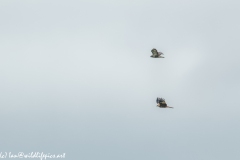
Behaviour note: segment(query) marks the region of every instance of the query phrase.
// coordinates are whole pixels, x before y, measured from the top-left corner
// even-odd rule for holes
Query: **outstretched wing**
[[[173,107],[167,106],[167,108],[175,108]]]

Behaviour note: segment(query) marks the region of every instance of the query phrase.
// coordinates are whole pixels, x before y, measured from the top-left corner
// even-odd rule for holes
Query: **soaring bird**
[[[151,50],[152,54],[150,57],[155,58],[164,58],[164,57],[160,55],[164,54],[162,52],[158,52],[157,49],[154,48]]]
[[[163,108],[174,108],[169,106],[166,104],[166,103],[164,98],[161,98],[157,97],[156,102],[158,107]]]

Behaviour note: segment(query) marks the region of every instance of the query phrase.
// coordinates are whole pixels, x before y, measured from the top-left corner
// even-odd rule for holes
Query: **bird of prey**
[[[165,103],[165,99],[157,97],[156,102],[158,107],[163,108],[172,108],[174,107],[167,106],[166,101]]]
[[[151,50],[152,54],[150,57],[155,58],[165,58],[162,56],[160,56],[164,54],[162,52],[158,52],[157,49],[154,48]]]

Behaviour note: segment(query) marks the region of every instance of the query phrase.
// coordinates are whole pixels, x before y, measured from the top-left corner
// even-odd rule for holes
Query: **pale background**
[[[71,160],[222,160],[238,160],[240,156],[240,130],[239,126],[240,118],[240,66],[239,62],[240,38],[240,2],[236,0],[180,0],[121,0],[117,1],[109,0],[40,0],[1,0],[0,5],[0,125],[1,129],[0,152],[41,152],[55,154],[66,153],[66,159]],[[172,109],[161,109],[156,106],[155,100],[157,96],[165,98],[167,103],[176,108]],[[156,48],[165,54],[166,59],[154,59],[150,58],[152,48]]]

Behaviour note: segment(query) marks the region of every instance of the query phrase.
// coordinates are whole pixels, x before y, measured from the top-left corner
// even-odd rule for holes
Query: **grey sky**
[[[100,160],[144,160],[148,159],[155,160],[163,159],[172,160],[214,160],[239,159],[240,155],[240,131],[239,127],[240,115],[239,103],[240,87],[239,43],[240,31],[239,10],[240,2],[236,0],[223,1],[211,0],[192,1],[188,0],[179,1],[173,0],[112,1],[108,0],[93,1],[34,0],[13,1],[1,0],[0,5],[0,99],[1,114],[0,123],[1,129],[0,152],[43,152],[55,154],[66,152],[67,159]],[[157,96],[164,97],[169,105],[175,109],[161,109],[156,107],[155,100]],[[154,59],[150,58],[152,48],[156,48],[165,54],[166,59]]]

